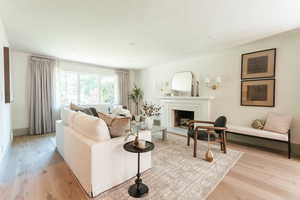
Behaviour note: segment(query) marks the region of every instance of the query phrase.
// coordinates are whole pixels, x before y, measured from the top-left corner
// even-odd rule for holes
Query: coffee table
[[[151,130],[151,133],[156,133],[161,132],[162,134],[162,140],[167,140],[167,128],[164,127],[159,125],[154,125]]]
[[[138,166],[137,179],[135,180],[135,184],[131,185],[128,190],[129,195],[137,198],[142,197],[147,194],[149,190],[148,186],[143,183],[142,182],[140,171],[140,153],[143,153],[148,152],[153,150],[155,146],[152,142],[146,141],[146,147],[143,149],[138,148],[134,145],[133,141],[132,141],[124,144],[123,148],[127,151],[130,152],[139,154],[138,155]]]

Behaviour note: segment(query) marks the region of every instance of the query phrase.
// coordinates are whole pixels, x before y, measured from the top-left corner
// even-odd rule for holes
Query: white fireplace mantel
[[[188,96],[163,96],[158,99],[163,100],[213,100],[214,98],[215,97],[203,96],[196,97]]]
[[[159,98],[162,106],[162,115],[161,117],[162,121],[162,125],[166,127],[168,131],[186,135],[187,130],[181,128],[175,127],[174,126],[174,111],[176,110],[193,111],[194,113],[194,120],[202,120],[206,121],[211,120],[210,115],[210,107],[211,101],[215,98],[213,97],[203,97],[205,96],[200,97],[178,96],[164,96]]]

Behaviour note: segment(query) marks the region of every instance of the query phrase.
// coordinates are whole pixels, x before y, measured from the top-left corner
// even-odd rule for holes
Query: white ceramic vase
[[[153,128],[153,117],[146,117],[145,121],[145,125],[148,130],[149,128],[149,130]]]

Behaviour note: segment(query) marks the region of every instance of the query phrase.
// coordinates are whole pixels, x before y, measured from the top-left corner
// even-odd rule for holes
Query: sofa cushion
[[[75,116],[79,113],[77,112],[73,112],[75,111],[71,112],[70,112],[67,119],[68,123],[68,126],[72,127],[73,125],[74,120]]]
[[[105,121],[109,129],[111,137],[114,138],[114,137],[118,137],[122,136],[126,134],[126,130],[129,130],[130,126],[130,118],[126,117],[122,117],[118,116],[108,115],[103,113],[99,113],[99,117]]]
[[[88,115],[80,112],[77,112],[75,116],[72,123],[72,128],[77,132],[87,137],[96,141],[105,141],[111,139],[108,128],[106,124],[102,119],[91,116]]]
[[[69,119],[70,115],[72,116],[75,112],[68,108],[64,107],[63,109],[62,107],[61,114],[61,118],[63,122],[63,123],[65,126],[69,126]]]
[[[290,127],[292,120],[292,116],[278,113],[270,112],[267,117],[266,123],[264,127],[264,130],[271,131],[275,132],[280,133],[286,134],[290,128]]]

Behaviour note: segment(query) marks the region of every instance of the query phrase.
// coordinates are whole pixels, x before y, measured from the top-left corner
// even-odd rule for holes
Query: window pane
[[[101,78],[101,102],[104,103],[112,103],[110,104],[116,103],[116,78],[114,77],[104,77],[106,78]]]
[[[99,80],[97,75],[89,74],[80,74],[80,104],[85,104],[83,105],[90,104],[99,104],[99,96],[100,91],[99,84]]]
[[[68,71],[61,71],[59,75],[60,87],[59,86],[60,95],[59,93],[60,99],[60,103],[63,105],[67,105],[71,103],[72,102],[76,104],[78,103],[78,85],[77,87],[78,82],[78,78],[77,73]]]

